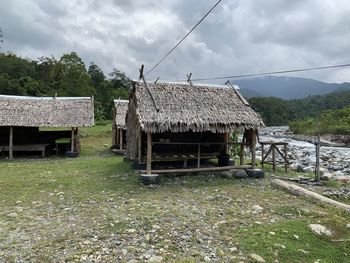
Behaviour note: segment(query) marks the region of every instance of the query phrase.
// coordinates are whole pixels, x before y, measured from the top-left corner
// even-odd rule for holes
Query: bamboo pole
[[[10,129],[9,140],[9,158],[10,160],[13,159],[13,128],[11,125]]]
[[[139,132],[138,145],[138,163],[140,164],[142,161],[142,133],[141,128]]]
[[[151,175],[151,171],[152,155],[152,136],[150,132],[147,132],[147,168],[146,166],[147,171],[147,175]]]
[[[286,182],[279,179],[275,179],[270,183],[273,185],[284,189],[293,194],[298,195],[299,195],[313,199],[313,200],[328,204],[342,209],[350,213],[350,205],[345,204],[331,199],[306,189],[302,187],[296,185],[292,183]]]
[[[75,131],[74,127],[72,127],[71,132],[71,152],[74,152],[74,147],[75,139],[74,141],[75,137],[74,139],[75,135]]]

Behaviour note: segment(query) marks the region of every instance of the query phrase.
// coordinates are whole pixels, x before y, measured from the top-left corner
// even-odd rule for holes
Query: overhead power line
[[[181,43],[188,37],[201,22],[212,12],[212,10],[222,1],[220,0],[218,1],[217,1],[215,5],[197,22],[192,28],[177,44],[158,62],[149,70],[146,72],[144,76],[146,76],[150,73],[166,59]]]
[[[267,75],[271,75],[288,73],[299,72],[312,71],[328,69],[350,67],[350,63],[348,64],[332,65],[328,66],[316,67],[309,68],[305,68],[286,70],[276,71],[260,73],[244,74],[239,75],[223,76],[217,77],[203,78],[191,79],[191,81],[197,81],[195,82],[202,81],[216,80],[227,79],[242,78],[247,77],[262,76]],[[187,81],[185,80],[178,80],[181,81]]]

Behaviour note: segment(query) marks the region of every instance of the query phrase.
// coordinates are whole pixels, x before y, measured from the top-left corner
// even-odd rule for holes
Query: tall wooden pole
[[[256,157],[256,130],[253,130],[252,132],[251,145],[252,161],[252,169],[255,169]]]
[[[152,136],[150,132],[147,132],[147,168],[146,166],[147,170],[147,175],[151,175],[151,171],[152,155]]]
[[[320,179],[320,120],[318,120],[317,127],[317,131],[316,148],[316,159],[315,176],[315,181],[319,181]]]
[[[75,131],[74,127],[72,127],[71,132],[71,152],[74,152],[74,148],[75,140],[74,141],[75,137]]]
[[[13,159],[13,127],[10,127],[9,142],[9,159]]]

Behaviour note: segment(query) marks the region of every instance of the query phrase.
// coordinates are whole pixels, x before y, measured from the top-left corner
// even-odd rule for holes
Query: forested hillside
[[[350,106],[344,108],[336,110],[331,110],[325,111],[318,117],[311,118],[307,118],[302,120],[298,120],[290,123],[290,128],[293,132],[298,133],[313,135],[315,135],[318,128],[319,127],[320,134],[350,134]]]
[[[315,96],[310,96],[304,99],[284,100],[279,98],[271,97],[266,98],[262,97],[248,99],[253,108],[261,114],[267,126],[288,125],[292,121],[301,120],[314,117],[319,116],[326,110],[334,110],[343,108],[350,105],[350,90],[344,90],[323,95]]]
[[[111,119],[111,111],[112,99],[122,98],[127,99],[131,83],[129,78],[121,71],[114,69],[107,77],[98,66],[93,62],[87,67],[77,53],[73,52],[68,54],[64,54],[61,58],[57,59],[53,57],[42,57],[34,61],[22,58],[14,54],[4,53],[0,53],[0,94],[15,95],[42,96],[82,96],[89,96],[94,95],[95,101],[95,115],[97,121],[107,119]]]

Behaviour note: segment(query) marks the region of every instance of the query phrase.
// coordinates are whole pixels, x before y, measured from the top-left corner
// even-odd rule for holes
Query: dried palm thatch
[[[166,131],[177,132],[188,132],[186,131],[200,132],[209,131],[215,133],[227,133],[242,128],[248,129],[252,128],[257,129],[265,126],[259,114],[254,111],[238,92],[236,89],[222,86],[193,85],[178,83],[148,83],[149,92],[143,82],[134,82],[134,87],[131,96],[131,103],[135,104],[135,108],[136,112],[130,112],[130,118],[137,118],[141,128],[144,132],[161,133]],[[150,92],[153,94],[154,100],[153,102]]]
[[[115,127],[126,129],[126,122],[125,120],[128,108],[128,100],[114,100],[114,115]]]
[[[18,96],[0,95],[0,126],[15,126],[38,127],[73,127],[94,126],[94,109],[93,98],[87,97],[34,97]]]

